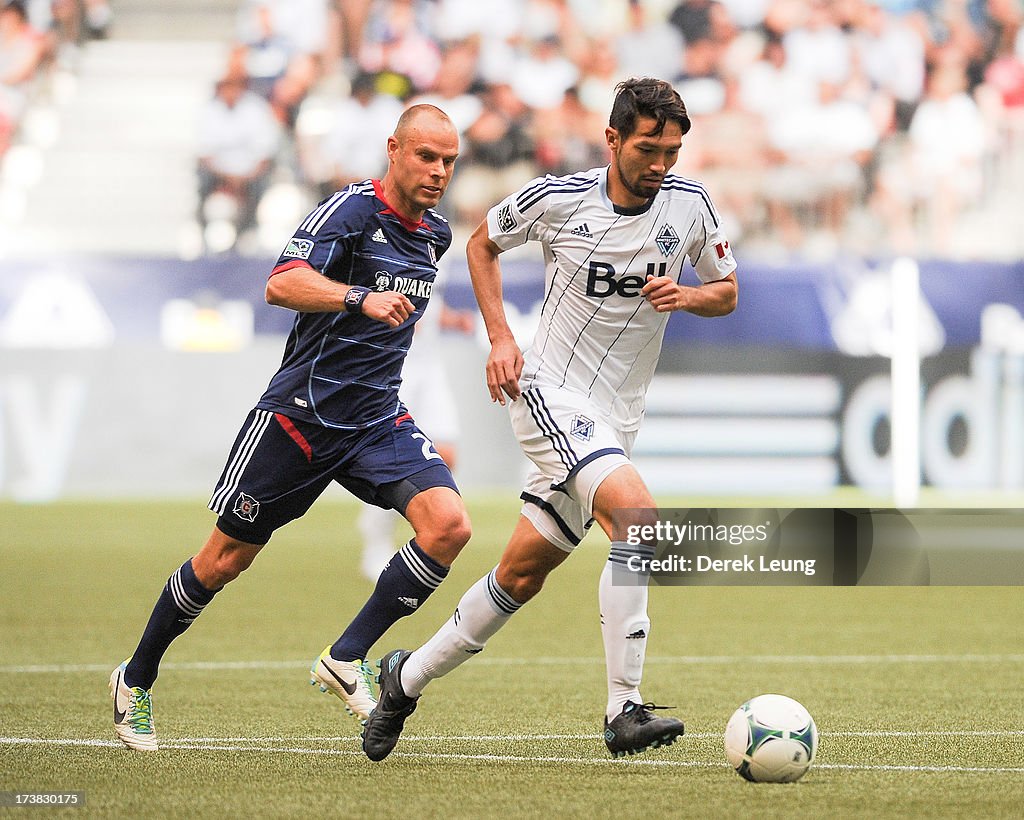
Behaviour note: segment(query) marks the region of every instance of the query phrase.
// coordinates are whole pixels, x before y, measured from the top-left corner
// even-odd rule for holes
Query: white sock
[[[425,643],[413,652],[402,667],[401,680],[403,689],[409,697],[418,697],[427,683],[450,672],[483,649],[488,639],[500,629],[521,606],[497,585],[493,570],[477,582],[464,594],[451,618]]]
[[[609,558],[602,572],[599,583],[599,600],[608,684],[607,716],[610,721],[620,714],[623,706],[628,701],[643,703],[639,692],[650,625],[647,610],[649,573],[632,571],[625,566],[629,556],[653,557],[653,549],[642,545],[632,546],[622,542],[613,542]]]

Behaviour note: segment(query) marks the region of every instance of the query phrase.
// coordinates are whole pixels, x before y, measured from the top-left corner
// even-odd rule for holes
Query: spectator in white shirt
[[[198,153],[199,202],[197,214],[200,226],[205,230],[206,222],[204,206],[208,197],[215,191],[222,191],[234,197],[239,205],[235,231],[239,235],[254,226],[257,206],[268,186],[280,139],[280,127],[271,107],[263,98],[247,90],[245,77],[230,74],[217,83],[215,97],[205,106],[200,119]]]

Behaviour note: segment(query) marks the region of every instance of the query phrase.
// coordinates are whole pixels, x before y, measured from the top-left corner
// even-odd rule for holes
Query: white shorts
[[[525,501],[522,513],[546,539],[566,551],[572,551],[580,542],[593,522],[592,515],[594,497],[600,484],[614,470],[628,462],[637,431],[619,431],[596,411],[586,398],[575,393],[548,387],[536,387],[524,392],[520,400],[508,404],[513,430],[524,453],[534,464],[521,497]]]

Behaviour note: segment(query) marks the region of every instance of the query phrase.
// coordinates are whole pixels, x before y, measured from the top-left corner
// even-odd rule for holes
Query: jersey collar
[[[421,227],[430,230],[429,226],[425,221],[421,220],[415,222],[407,218],[400,213],[385,199],[380,179],[373,179],[372,182],[376,197],[382,201],[387,208],[379,213],[393,215],[409,232],[414,232]]]
[[[653,206],[655,196],[639,206],[631,208],[620,206],[611,201],[607,191],[608,175],[610,171],[610,165],[604,168],[601,178],[600,185],[600,190],[603,198],[610,209],[615,213],[619,215],[632,216],[640,215],[647,212]]]

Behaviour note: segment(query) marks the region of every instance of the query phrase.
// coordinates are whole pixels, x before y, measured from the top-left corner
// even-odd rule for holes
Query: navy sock
[[[157,601],[139,644],[127,665],[124,678],[128,686],[150,689],[157,678],[159,663],[171,642],[188,628],[219,590],[209,591],[196,578],[190,559],[171,575]]]
[[[449,569],[439,564],[424,552],[413,538],[395,555],[380,576],[373,592],[365,605],[331,649],[330,655],[337,660],[365,659],[372,645],[399,619],[413,613],[440,584],[448,574]]]

